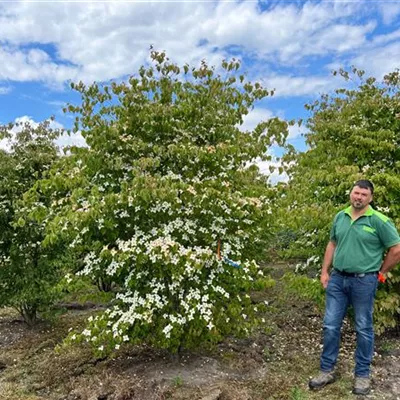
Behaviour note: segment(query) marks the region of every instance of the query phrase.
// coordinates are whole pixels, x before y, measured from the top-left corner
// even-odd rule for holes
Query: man
[[[370,205],[372,201],[374,188],[372,183],[367,180],[359,180],[354,185],[350,194],[350,206],[336,215],[334,219],[329,242],[325,252],[320,279],[321,283],[326,290],[326,307],[323,325],[323,349],[320,361],[320,374],[309,381],[309,388],[314,389],[319,389],[330,383],[334,382],[336,378],[334,370],[339,350],[341,326],[349,304],[354,308],[357,341],[355,355],[355,379],[353,393],[360,395],[368,394],[370,390],[370,365],[372,360],[374,344],[373,317],[373,306],[378,280],[378,273],[381,281],[385,279],[387,274],[400,260],[400,237],[394,225],[387,217],[373,209]],[[329,274],[330,265],[333,265],[333,272]],[[383,254],[388,249],[387,253],[383,260]]]

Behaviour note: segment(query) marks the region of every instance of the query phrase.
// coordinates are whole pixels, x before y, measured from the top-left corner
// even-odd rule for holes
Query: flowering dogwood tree
[[[0,133],[4,143],[8,141],[8,150],[0,150],[0,222],[1,226],[0,237],[0,306],[12,306],[17,309],[28,324],[34,323],[38,312],[46,310],[53,302],[55,298],[54,284],[59,280],[58,268],[49,262],[47,250],[42,248],[41,243],[45,234],[45,224],[29,216],[31,208],[26,206],[24,195],[35,183],[39,179],[43,178],[58,157],[58,152],[53,140],[58,136],[58,132],[50,129],[50,123],[47,121],[35,127],[28,123],[20,123],[1,126]],[[41,214],[45,210],[43,195],[38,190],[35,205],[36,213]]]
[[[109,351],[128,341],[135,343],[143,341],[173,350],[219,340],[229,334],[247,334],[256,322],[260,305],[253,305],[249,295],[250,289],[273,284],[271,279],[263,276],[256,260],[264,256],[265,241],[270,231],[273,189],[267,185],[267,177],[260,175],[256,166],[249,166],[257,159],[268,159],[267,150],[273,138],[279,141],[287,134],[287,124],[277,119],[262,122],[251,132],[243,132],[238,128],[255,102],[270,94],[257,83],[252,84],[236,71],[241,67],[237,61],[222,62],[223,77],[203,61],[198,69],[186,65],[181,68],[170,62],[164,53],[151,52],[152,66],[142,68],[126,82],[114,83],[109,86],[74,84],[73,88],[82,95],[82,105],[68,107],[69,111],[77,114],[75,129],[81,131],[89,148],[73,148],[61,167],[53,169],[51,178],[40,182],[41,190],[53,196],[45,245],[73,249],[82,261],[78,274],[113,284],[118,288],[114,307],[92,320],[82,333],[70,335],[72,339],[89,341],[100,351]]]

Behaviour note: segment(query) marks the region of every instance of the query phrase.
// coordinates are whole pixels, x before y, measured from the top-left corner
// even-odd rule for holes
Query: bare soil
[[[88,316],[97,310],[73,307],[53,324],[44,323],[29,329],[12,310],[2,310],[0,316],[0,400],[17,400],[159,400],[167,399],[214,400],[254,400],[352,399],[356,398],[351,392],[355,336],[350,322],[346,320],[343,329],[342,344],[338,369],[340,380],[318,392],[309,391],[307,384],[309,378],[318,371],[319,357],[321,349],[321,312],[313,305],[286,293],[278,282],[277,287],[256,295],[258,301],[268,300],[270,304],[266,317],[265,329],[246,339],[227,339],[212,351],[184,352],[179,357],[145,347],[124,347],[114,358],[96,359],[85,347],[75,347],[57,351],[57,346],[67,334],[70,327],[83,326]],[[373,390],[365,399],[400,400],[400,337],[393,333],[376,339],[376,352],[373,364]]]

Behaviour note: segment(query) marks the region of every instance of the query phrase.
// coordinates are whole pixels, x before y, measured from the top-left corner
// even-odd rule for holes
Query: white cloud
[[[37,128],[38,127],[40,123],[34,120],[32,117],[26,115],[24,116],[18,117],[14,120],[14,124],[15,124],[11,131],[13,133],[17,133],[22,131],[24,125],[28,124],[29,125],[33,128]],[[62,124],[54,120],[50,120],[49,123],[49,128],[55,130],[63,130],[64,128]]]
[[[391,72],[400,67],[400,42],[392,43],[382,48],[373,47],[365,51],[356,57],[352,59],[352,64],[359,68],[364,69],[368,74],[380,79],[389,72]]]
[[[266,121],[271,118],[273,117],[273,112],[265,108],[257,107],[252,110],[246,115],[245,115],[243,119],[243,123],[239,128],[243,131],[251,131],[261,122]]]
[[[144,4],[115,2],[105,3],[57,3],[31,4],[26,2],[1,6],[6,11],[2,16],[0,11],[0,40],[16,46],[32,43],[51,44],[55,46],[57,62],[40,50],[3,51],[0,57],[8,61],[9,67],[2,71],[3,78],[23,81],[27,80],[62,81],[69,79],[75,80],[80,79],[87,82],[108,80],[132,73],[147,60],[149,46],[153,44],[156,49],[166,49],[169,56],[175,60],[185,62],[198,61],[206,57],[212,64],[223,57],[212,53],[210,46],[195,47],[201,38],[197,28],[197,22],[208,18],[212,9],[211,5],[183,3],[148,3]],[[57,70],[58,60],[67,61],[67,65],[61,64]],[[26,65],[26,71],[20,69],[22,65]],[[49,24],[48,20],[55,21]]]
[[[296,124],[288,127],[289,132],[288,139],[295,139],[307,133],[307,129],[304,125],[300,125]]]
[[[258,160],[257,165],[261,173],[265,175],[269,176],[269,181],[273,184],[275,184],[279,182],[287,182],[288,180],[288,175],[284,172],[280,174],[278,169],[281,165],[281,162],[276,160],[274,157],[273,160],[269,161],[259,161]],[[273,172],[271,172],[271,168],[273,168]]]
[[[243,124],[239,128],[243,131],[251,131],[261,122],[266,121],[271,118],[275,116],[271,110],[265,108],[257,107],[250,111],[244,118]],[[288,136],[288,140],[297,138],[306,133],[307,131],[306,126],[302,125],[295,124],[287,127],[289,132]],[[283,115],[279,115],[280,118],[285,119],[284,113]]]
[[[383,22],[386,24],[391,24],[397,19],[400,14],[400,4],[398,3],[382,1],[378,3],[378,7],[382,15]]]
[[[315,3],[306,3],[300,8],[294,4],[286,3],[280,4],[267,12],[260,13],[257,3],[253,2],[241,2],[240,4],[234,3],[220,3],[214,15],[203,26],[210,32],[208,36],[212,42],[221,47],[235,44],[242,47],[246,50],[255,52],[260,56],[275,56],[282,62],[292,64],[308,55],[322,55],[332,52],[343,52],[356,49],[366,41],[366,35],[374,29],[374,23],[358,24],[360,25],[343,23],[343,19],[350,17],[360,8],[360,4],[355,3],[339,4],[325,2]]]
[[[65,132],[56,140],[56,144],[62,148],[68,147],[71,146],[83,147],[87,147],[87,144],[85,140],[80,131],[77,131],[79,132],[69,134]]]
[[[358,3],[327,2],[296,4],[282,3],[262,12],[257,2],[146,2],[131,2],[115,1],[102,3],[56,2],[37,3],[31,2],[3,3],[0,7],[0,43],[8,43],[0,49],[1,68],[0,78],[18,81],[42,81],[53,84],[69,80],[100,81],[124,76],[133,72],[148,59],[148,48],[152,43],[156,49],[165,49],[171,58],[179,63],[195,63],[206,58],[210,64],[215,65],[225,56],[228,47],[234,45],[259,59],[273,60],[292,65],[310,55],[322,56],[332,52],[340,54],[353,51],[366,43],[366,37],[374,28],[374,22],[356,22],[354,17],[362,5]],[[54,51],[35,48],[36,43],[53,46]]]
[[[325,93],[331,90],[335,87],[335,83],[331,76],[320,76],[322,77],[314,76],[276,76],[272,75],[261,80],[266,87],[276,89],[274,96],[277,97],[292,97],[297,96],[318,95],[321,93]]]
[[[0,95],[5,95],[11,92],[12,91],[12,87],[10,86],[0,86]]]
[[[9,138],[5,138],[1,140],[0,141],[0,149],[2,149],[6,151],[10,151],[13,142],[17,133],[22,131],[24,125],[27,124],[31,125],[35,129],[39,124],[32,119],[31,117],[27,116],[23,116],[15,119],[14,123],[15,125],[7,132],[11,135]]]
[[[63,131],[62,135],[55,140],[55,144],[61,148],[74,145],[74,146],[83,147],[87,146],[85,139],[82,136],[80,132],[75,133],[70,135],[65,131],[64,126],[60,123],[54,120],[50,120],[49,124],[49,128],[53,130],[58,130]],[[29,124],[32,128],[36,128],[39,126],[39,122],[35,121],[32,117],[26,115],[24,116],[18,117],[15,119],[13,128],[9,131],[12,137],[0,140],[0,149],[8,151],[10,150],[13,142],[17,133],[22,131],[24,125]]]
[[[15,134],[21,132],[23,129],[24,125],[29,125],[33,128],[37,128],[39,125],[39,123],[35,121],[29,116],[25,115],[26,116],[17,117],[14,122],[15,125],[13,127],[10,131],[11,134]]]
[[[377,46],[389,43],[390,42],[398,40],[400,37],[400,29],[387,34],[384,34],[376,36],[374,38],[372,41],[372,45]]]
[[[326,52],[331,51],[339,53],[357,49],[366,43],[366,35],[372,32],[376,28],[376,23],[370,22],[363,26],[355,26],[343,24],[337,24],[330,27],[330,28],[314,34],[313,46],[308,50],[310,54],[320,54],[325,51]]]
[[[255,160],[253,164],[257,165],[261,173],[265,175],[269,176],[269,181],[274,184],[280,181],[286,181],[287,179],[286,174],[279,174],[278,170],[274,170],[271,174],[270,167],[279,167],[280,165],[279,161],[277,161],[273,148],[268,148],[267,154],[271,156],[272,160],[267,161],[263,161],[260,159]],[[274,116],[271,110],[264,108],[260,107],[256,107],[247,114],[244,118],[243,124],[239,127],[243,131],[251,131],[261,122],[266,121]]]
[[[44,81],[53,84],[59,84],[69,79],[77,77],[78,72],[76,68],[60,65],[50,60],[49,56],[44,52],[38,49],[28,50],[22,50],[14,49],[4,46],[0,50],[0,58],[2,62],[0,70],[0,80],[23,81]]]

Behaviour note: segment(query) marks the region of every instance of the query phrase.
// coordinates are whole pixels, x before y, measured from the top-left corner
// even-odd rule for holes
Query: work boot
[[[355,380],[353,390],[353,394],[360,395],[367,395],[370,391],[370,378],[368,377],[356,377]]]
[[[313,378],[309,381],[309,388],[313,390],[315,390],[320,389],[324,387],[328,384],[335,382],[336,378],[334,371],[326,372],[321,371],[319,375]]]

